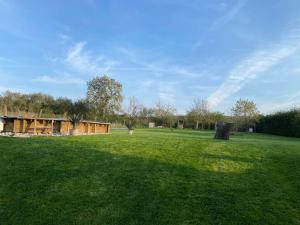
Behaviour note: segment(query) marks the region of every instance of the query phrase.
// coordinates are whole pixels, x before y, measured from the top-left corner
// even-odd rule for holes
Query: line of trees
[[[75,101],[64,97],[54,98],[53,96],[40,93],[27,94],[15,92],[7,91],[0,97],[0,114],[7,114],[44,117],[65,117],[75,114],[80,114],[82,118],[101,121],[107,121],[125,124],[133,124],[136,126],[147,126],[150,121],[155,122],[156,126],[171,127],[175,127],[179,118],[176,114],[176,110],[174,106],[158,102],[152,107],[146,107],[141,104],[133,97],[129,98],[128,107],[123,110],[122,105],[124,98],[122,95],[122,84],[114,79],[104,75],[93,79],[87,82],[87,88],[86,97]],[[215,123],[220,120],[231,119],[219,112],[214,112],[209,109],[207,101],[200,99],[196,99],[185,117],[185,127],[191,127],[197,129],[214,129]],[[256,105],[252,102],[245,100],[239,100],[233,108],[233,118],[236,122],[240,130],[252,125],[255,121],[257,113]]]
[[[86,98],[80,99],[74,101],[65,97],[54,98],[53,96],[41,93],[26,94],[17,92],[7,91],[2,95],[0,97],[0,113],[5,115],[8,114],[44,117],[66,117],[73,114],[80,114],[83,118],[88,119],[107,121],[111,119],[121,111],[121,106],[123,98],[122,94],[122,85],[117,81],[106,76],[96,77],[87,83],[87,93]]]
[[[81,99],[74,102],[70,99],[62,97],[56,98],[52,96],[41,93],[27,94],[20,93],[16,92],[6,91],[0,98],[0,105],[2,114],[9,114],[14,113],[12,114],[23,115],[21,114],[40,116],[48,116],[61,115],[73,113],[79,110],[83,110],[86,103],[84,99]]]
[[[273,134],[285,136],[296,137],[300,137],[300,109],[294,109],[284,112],[278,112],[274,114],[263,116],[261,116],[256,125],[257,129],[257,132]]]
[[[127,107],[123,108],[122,84],[114,79],[105,75],[94,78],[87,83],[87,88],[86,97],[78,100],[73,100],[63,97],[54,98],[53,96],[41,93],[26,94],[17,92],[7,91],[0,96],[0,114],[9,115],[16,115],[46,117],[67,117],[74,114],[80,114],[81,118],[102,121],[107,121],[122,124],[130,127],[137,126],[148,126],[148,122],[155,122],[156,126],[171,127],[175,127],[178,120],[184,120],[184,126],[196,129],[214,129],[217,121],[225,120],[234,122],[236,131],[248,131],[250,127],[260,132],[284,135],[287,136],[300,136],[300,114],[299,110],[292,110],[288,112],[281,112],[271,115],[263,116],[259,114],[256,104],[252,101],[243,99],[239,99],[232,108],[230,116],[226,116],[222,113],[209,110],[208,101],[201,99],[195,99],[186,115],[182,116],[176,115],[176,110],[174,106],[158,102],[152,107],[146,107],[139,103],[137,99],[133,97],[129,98]]]
[[[187,125],[196,129],[214,129],[215,127],[216,122],[222,120],[226,119],[225,115],[223,113],[219,112],[210,111],[208,106],[208,102],[206,100],[200,99],[196,99],[193,103],[191,108],[187,113]]]

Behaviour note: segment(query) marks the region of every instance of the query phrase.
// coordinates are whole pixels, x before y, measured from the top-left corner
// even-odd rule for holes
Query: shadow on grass
[[[65,144],[62,140],[44,139],[12,141],[10,147],[15,150],[1,152],[0,217],[1,224],[134,224],[138,225],[155,224],[169,225],[194,224],[292,224],[300,218],[296,216],[299,211],[299,200],[291,198],[300,198],[299,191],[293,189],[293,183],[299,185],[299,181],[294,180],[290,181],[285,180],[286,184],[276,183],[276,170],[270,175],[267,168],[258,166],[240,173],[225,173],[203,170],[199,170],[186,166],[163,163],[158,160],[111,154],[86,143],[75,142],[70,144]],[[221,157],[225,160],[242,161],[250,161],[239,157]],[[299,156],[292,159],[299,163]],[[211,157],[218,158],[210,154],[203,157]],[[283,164],[279,169],[285,169]],[[271,159],[265,163],[272,163]],[[261,165],[259,162],[253,165]],[[292,192],[287,195],[286,191]]]

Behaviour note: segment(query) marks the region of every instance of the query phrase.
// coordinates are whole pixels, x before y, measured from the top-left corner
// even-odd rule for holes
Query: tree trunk
[[[199,127],[199,121],[197,119],[196,124],[196,129],[200,128]]]
[[[42,117],[43,109],[40,109],[39,116],[40,117]]]

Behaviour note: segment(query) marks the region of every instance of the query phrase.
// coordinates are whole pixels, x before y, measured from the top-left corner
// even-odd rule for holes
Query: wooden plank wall
[[[14,119],[12,120],[7,120],[3,131],[9,132],[22,133],[45,134],[51,134],[54,132],[60,132],[61,134],[68,135],[73,127],[70,121],[56,121],[49,119],[50,120],[40,119]],[[109,133],[109,124],[101,124],[89,122],[80,122],[77,128],[79,131],[79,133],[86,134],[92,134]]]
[[[80,122],[77,126],[79,133],[86,134],[91,134],[104,133],[108,133],[109,131],[109,124],[101,124],[86,122]],[[61,133],[65,134],[69,134],[71,129],[73,128],[71,122],[66,121],[62,121],[61,126]]]
[[[24,133],[43,134],[52,134],[53,130],[53,120],[48,120],[30,119],[15,119],[14,122],[14,127],[13,132],[18,133]]]
[[[108,133],[109,131],[109,124],[100,124],[88,122],[80,122],[77,126],[79,133],[86,134]],[[64,134],[69,134],[71,129],[73,128],[71,122],[67,121],[62,121],[61,124],[61,133]]]

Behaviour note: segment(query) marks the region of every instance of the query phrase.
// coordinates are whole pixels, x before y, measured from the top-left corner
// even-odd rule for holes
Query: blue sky
[[[113,0],[107,1],[85,0],[64,1],[0,0],[0,92],[8,90],[27,92],[42,92],[57,96],[65,96],[75,99],[85,96],[86,82],[95,76],[106,74],[118,80],[123,84],[125,97],[136,96],[142,104],[150,106],[159,101],[175,105],[179,114],[188,110],[194,98],[208,99],[211,109],[228,113],[233,103],[240,98],[246,98],[256,102],[260,111],[266,113],[300,105],[300,0],[211,0],[207,1],[193,0]]]

